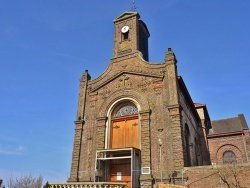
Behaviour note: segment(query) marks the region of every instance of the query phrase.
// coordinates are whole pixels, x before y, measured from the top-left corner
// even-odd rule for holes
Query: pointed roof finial
[[[131,11],[134,12],[135,12],[136,8],[135,4],[135,0],[133,0]]]

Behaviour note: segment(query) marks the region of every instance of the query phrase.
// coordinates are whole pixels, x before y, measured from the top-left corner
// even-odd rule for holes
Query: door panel
[[[127,183],[127,187],[130,188],[131,188],[131,163],[126,163],[128,164],[111,164],[110,175],[110,181],[113,182],[118,182]]]
[[[125,147],[132,147],[139,148],[138,131],[138,120],[136,119],[132,120],[130,120],[126,121],[126,130],[125,141],[126,139]]]
[[[110,147],[113,148],[117,148],[132,147],[139,148],[139,129],[138,118],[130,119],[126,119],[122,118],[122,119],[113,120],[112,123],[111,128],[111,132]]]
[[[125,143],[125,122],[123,121],[116,121],[118,122],[114,122],[112,123],[111,138],[111,148],[120,148],[124,147]]]

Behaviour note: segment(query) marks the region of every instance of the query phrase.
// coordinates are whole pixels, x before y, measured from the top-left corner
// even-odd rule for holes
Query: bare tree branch
[[[42,180],[43,180],[42,176],[36,177],[35,177],[31,175],[25,175],[18,178],[16,176],[15,180],[12,175],[7,179],[7,184],[8,188],[41,188],[42,184]]]

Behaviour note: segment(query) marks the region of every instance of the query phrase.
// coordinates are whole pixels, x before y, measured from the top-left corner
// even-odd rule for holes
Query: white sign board
[[[117,180],[122,180],[122,172],[117,172]]]

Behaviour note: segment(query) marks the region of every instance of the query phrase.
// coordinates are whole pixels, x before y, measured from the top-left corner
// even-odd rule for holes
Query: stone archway
[[[139,112],[142,111],[147,111],[150,109],[148,100],[146,96],[142,95],[142,94],[132,90],[123,90],[121,91],[117,91],[110,95],[109,98],[102,103],[99,109],[98,114],[99,117],[107,117],[113,109],[114,105],[118,102],[122,101],[123,100],[129,100],[134,101],[134,102],[138,108]]]

